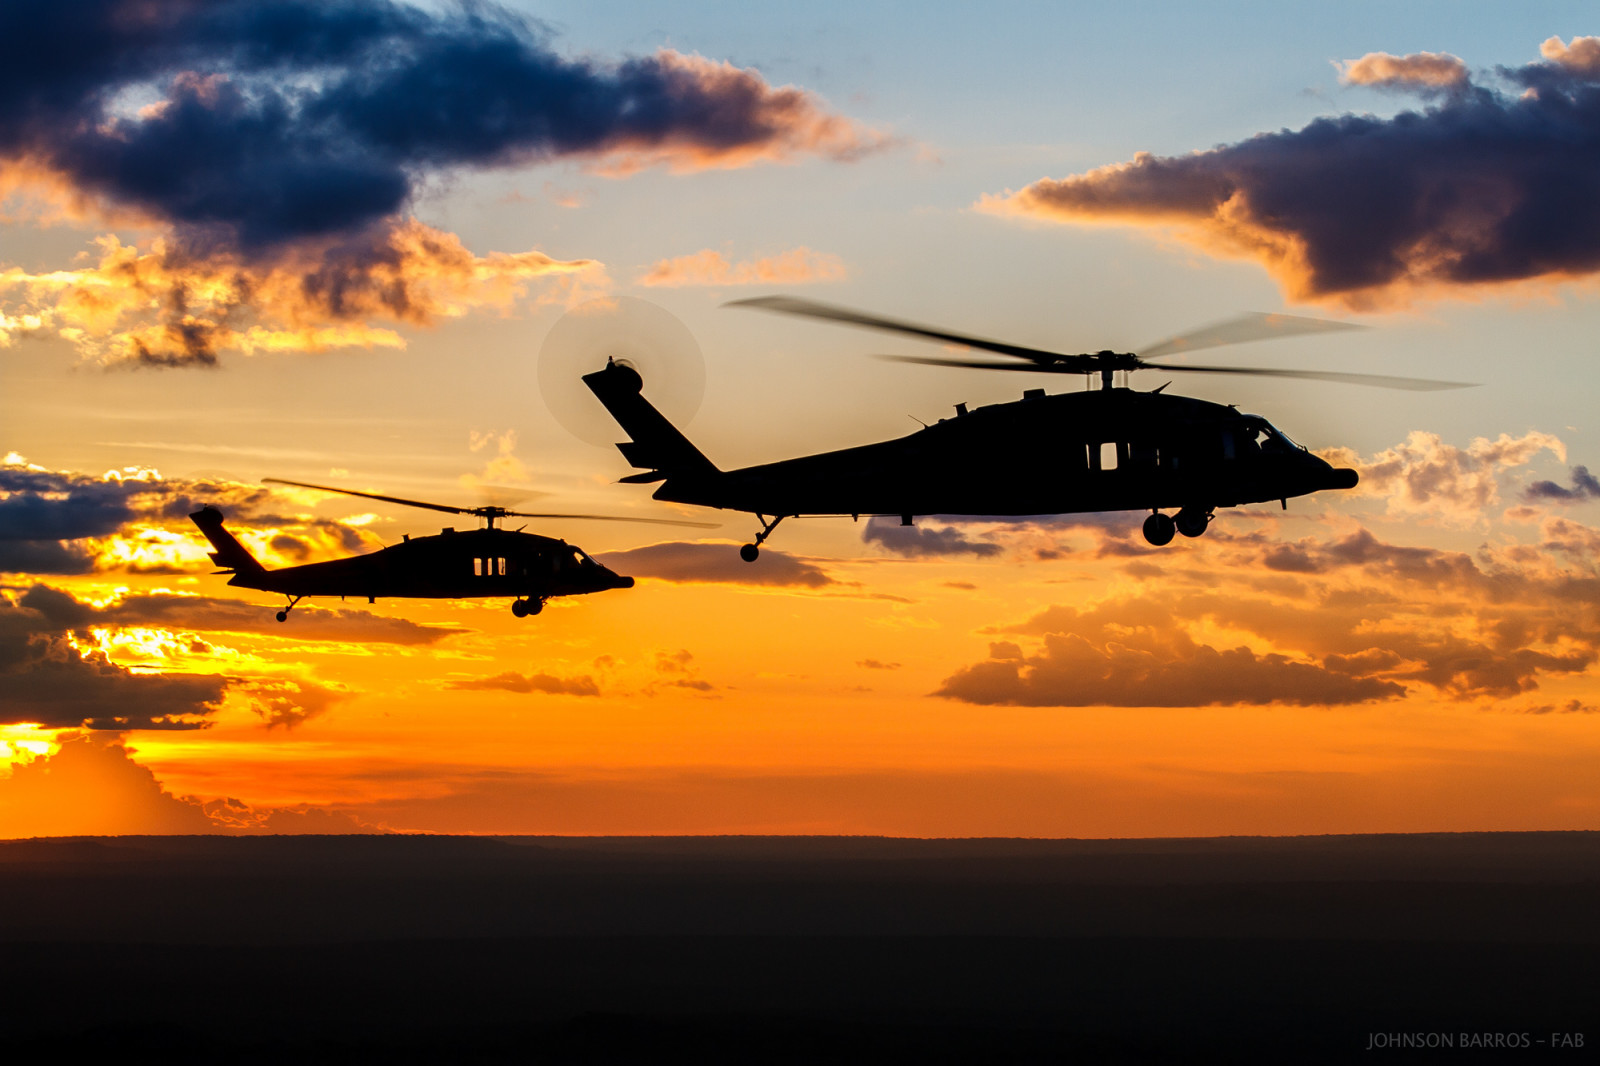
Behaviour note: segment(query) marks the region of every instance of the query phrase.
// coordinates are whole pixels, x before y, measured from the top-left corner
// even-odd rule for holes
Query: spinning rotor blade
[[[358,491],[273,478],[263,478],[263,482],[310,489],[332,493],[348,495],[456,514],[478,514],[486,508],[465,508]]]
[[[1143,363],[1140,369],[1153,369],[1171,372],[1194,372],[1235,374],[1319,380],[1413,391],[1433,391],[1477,387],[1477,383],[1467,383],[1370,374],[1252,367],[1191,366]]]
[[[723,306],[743,307],[827,320],[956,344],[1026,359],[1038,364],[1053,365],[1081,357],[938,330],[927,327],[866,314],[848,309],[787,296],[774,296],[731,301]]]
[[[1150,363],[1140,360],[1130,369],[1152,369],[1171,372],[1220,373],[1319,380],[1413,391],[1432,391],[1476,387],[1476,383],[1468,383],[1356,373],[1248,367],[1192,366]],[[1044,373],[1082,373],[1074,366],[1047,366],[895,355],[879,355],[880,359],[923,365]]]
[[[654,518],[586,514],[517,512],[493,505],[473,508],[445,505],[391,496],[273,478],[263,478],[265,482],[353,496],[456,514],[466,514],[486,518],[523,517],[541,519],[571,519],[628,522],[701,528],[719,528],[721,524]]]
[[[1251,312],[1169,338],[1140,351],[1141,358],[1153,359],[1184,352],[1303,334],[1367,329],[1365,325],[1274,313]]]
[[[541,519],[568,519],[625,522],[709,529],[722,528],[720,523],[697,522],[693,521],[607,515],[556,513],[535,513],[505,511],[496,513],[503,517],[523,517]]]

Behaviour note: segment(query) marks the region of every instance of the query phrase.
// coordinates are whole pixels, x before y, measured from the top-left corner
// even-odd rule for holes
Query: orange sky
[[[126,832],[857,833],[1082,837],[1600,828],[1600,497],[1593,271],[1566,263],[1487,283],[1461,281],[1419,238],[1389,277],[1347,286],[1244,192],[1173,213],[1142,183],[1324,116],[1437,106],[1497,65],[1584,83],[1598,39],[1535,27],[1461,29],[1418,51],[1403,11],[1330,42],[1285,14],[1268,55],[1192,47],[1180,5],[1160,33],[1063,9],[1051,34],[1006,30],[1004,64],[983,44],[867,11],[819,8],[806,38],[723,26],[686,8],[660,41],[598,12],[536,58],[571,75],[616,76],[626,56],[704,107],[662,132],[622,125],[588,142],[516,144],[478,159],[402,158],[403,206],[343,228],[250,243],[44,158],[51,141],[0,155],[0,764],[0,837]],[[1376,329],[1253,345],[1242,362],[1480,381],[1483,389],[1405,395],[1257,379],[1180,381],[1171,390],[1260,412],[1311,449],[1362,472],[1358,489],[1220,513],[1205,537],[1149,548],[1134,513],[1016,521],[787,521],[751,566],[736,556],[755,519],[654,504],[614,448],[576,441],[540,397],[539,344],[566,308],[601,293],[643,294],[681,317],[704,349],[706,395],[687,432],[717,464],[732,467],[899,436],[950,411],[1082,382],[903,366],[869,358],[933,348],[825,325],[720,309],[727,300],[791,290],[889,315],[1060,350],[1126,349],[1249,308],[1349,315]],[[528,527],[578,544],[639,583],[514,619],[506,601],[305,601],[280,625],[278,597],[227,588],[186,514],[211,502],[269,566],[329,559],[440,529],[428,512],[262,484],[273,476],[457,504],[724,521],[710,532],[567,521]],[[128,138],[187,107],[221,114],[225,75],[198,68],[118,88],[112,126]],[[1122,42],[1067,62],[1042,39]],[[645,394],[670,394],[674,375],[652,371]],[[241,94],[270,92],[233,70]]]

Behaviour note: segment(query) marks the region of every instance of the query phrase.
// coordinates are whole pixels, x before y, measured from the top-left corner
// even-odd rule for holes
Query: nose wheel
[[[759,547],[772,533],[785,516],[776,516],[769,522],[762,514],[757,514],[758,521],[762,522],[763,528],[755,537],[753,542],[740,547],[740,557],[747,563],[754,563],[759,556]]]
[[[511,606],[512,612],[517,618],[523,618],[539,614],[544,606],[544,600],[535,598],[516,599]]]

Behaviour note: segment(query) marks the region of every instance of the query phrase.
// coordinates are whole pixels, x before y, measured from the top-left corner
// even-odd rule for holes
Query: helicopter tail
[[[241,575],[253,575],[265,573],[265,569],[232,534],[224,528],[222,511],[208,504],[189,516],[216,550],[210,553],[210,557],[216,565]]]
[[[647,471],[620,479],[627,483],[647,483],[674,478],[714,477],[721,472],[642,395],[642,378],[631,366],[609,360],[604,369],[584,376],[583,380],[631,439],[616,445],[630,464]]]

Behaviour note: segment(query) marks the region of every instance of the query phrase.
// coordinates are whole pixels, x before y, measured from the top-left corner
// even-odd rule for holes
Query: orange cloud
[[[1415,301],[1562,283],[1600,274],[1600,245],[1572,238],[1600,226],[1600,171],[1582,146],[1600,119],[1600,97],[1586,81],[1600,46],[1582,38],[1544,50],[1556,59],[1501,73],[1520,93],[1487,88],[1440,94],[1440,88],[1468,88],[1464,67],[1453,57],[1426,53],[1403,57],[1372,54],[1345,67],[1346,80],[1422,92],[1435,105],[1389,117],[1345,114],[1178,157],[1138,153],[1131,160],[981,198],[977,209],[1000,215],[1071,224],[1118,224],[1152,229],[1215,256],[1261,263],[1293,301],[1333,303],[1357,311],[1393,307]]]
[[[673,85],[674,96],[716,101],[717,114],[706,116],[707,122],[674,129],[619,129],[590,169],[607,176],[622,177],[661,164],[677,174],[708,169],[735,169],[763,162],[789,162],[799,155],[818,155],[838,161],[853,161],[899,143],[890,135],[829,111],[816,95],[795,86],[771,87],[757,71],[664,48],[652,58],[663,80]],[[730,134],[724,142],[707,133],[722,124]]]
[[[847,272],[844,263],[837,255],[816,252],[801,246],[774,256],[732,263],[721,253],[712,249],[657,262],[638,280],[640,284],[653,287],[720,286],[758,284],[797,284],[842,280]]]
[[[1570,44],[1563,43],[1559,36],[1553,36],[1541,43],[1540,51],[1544,57],[1574,74],[1588,78],[1600,78],[1600,37],[1594,36],[1573,37]]]
[[[1536,430],[1515,438],[1503,433],[1495,441],[1477,437],[1465,449],[1447,444],[1437,434],[1414,430],[1404,442],[1364,460],[1348,448],[1337,448],[1318,453],[1332,461],[1357,468],[1362,479],[1351,494],[1384,498],[1391,513],[1429,515],[1462,525],[1478,524],[1488,519],[1490,509],[1499,503],[1498,475],[1506,470],[1527,464],[1538,453],[1548,450],[1564,461],[1567,449],[1559,438]]]
[[[92,267],[33,274],[14,268],[0,272],[0,347],[26,335],[54,333],[73,344],[85,359],[107,365],[213,365],[221,352],[319,351],[335,347],[404,347],[404,341],[391,325],[423,326],[488,308],[505,314],[527,297],[531,282],[553,282],[535,303],[564,301],[605,283],[603,266],[592,260],[559,261],[539,252],[472,254],[456,236],[408,219],[359,240],[296,249],[263,263],[224,253],[193,259],[162,238],[141,249],[108,235],[99,239],[100,260]]]
[[[1358,59],[1336,63],[1344,82],[1352,85],[1456,88],[1465,86],[1470,78],[1463,60],[1451,54],[1422,52],[1401,56],[1380,52],[1371,52]]]

